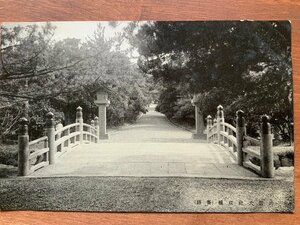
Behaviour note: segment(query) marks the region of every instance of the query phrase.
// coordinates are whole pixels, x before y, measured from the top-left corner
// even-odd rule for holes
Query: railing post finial
[[[27,176],[29,173],[29,144],[28,125],[28,121],[25,117],[21,117],[19,121],[18,138],[18,175],[21,176]]]
[[[263,115],[261,118],[262,123],[262,127],[260,128],[262,128],[261,132],[264,134],[270,134],[271,132],[271,126],[269,122],[269,118],[270,119],[268,115]]]
[[[24,135],[28,134],[28,120],[24,117],[23,117],[19,119],[19,127],[18,132],[20,135]]]
[[[48,138],[49,156],[49,164],[54,164],[55,162],[56,147],[55,144],[55,124],[54,115],[52,112],[48,112],[46,115],[46,133]]]
[[[209,114],[207,117],[207,122],[208,126],[210,126],[211,128],[212,124],[212,118]]]
[[[77,123],[79,119],[83,119],[82,107],[78,106],[76,110],[76,121]]]
[[[217,119],[216,118],[213,120],[213,124],[217,123]]]
[[[100,125],[99,124],[99,119],[96,115],[94,119],[95,125],[96,126]]]
[[[46,128],[51,128],[55,126],[54,115],[52,112],[48,112],[46,115]]]
[[[236,113],[237,119],[236,123],[237,121],[237,126],[242,127],[246,126],[245,125],[244,112],[242,110],[238,110]]]
[[[261,151],[260,149],[261,157],[261,166],[262,176],[266,178],[270,178],[274,177],[274,170],[273,151],[273,146],[272,139],[271,126],[269,122],[269,116],[265,115],[264,114],[261,118]]]
[[[224,112],[223,107],[224,106],[220,105],[217,107],[217,117],[223,119],[224,121]],[[222,122],[224,122],[223,120]]]

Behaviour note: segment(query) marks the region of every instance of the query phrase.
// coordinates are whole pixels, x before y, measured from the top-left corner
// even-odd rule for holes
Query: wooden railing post
[[[94,120],[91,120],[91,125],[94,129],[95,128],[95,124]],[[94,140],[94,136],[90,135],[90,141],[95,142]],[[92,129],[90,129],[90,133],[93,134],[94,134],[94,130]]]
[[[271,126],[269,122],[269,118],[266,114],[262,116],[261,133],[261,144],[260,148],[261,162],[261,166],[262,176],[266,178],[273,178],[274,176],[274,169],[273,154],[272,147],[273,149],[272,139]]]
[[[96,133],[97,138],[96,141],[97,144],[99,141],[99,118],[96,116],[94,119],[95,123]]]
[[[49,153],[48,151],[45,155],[44,161],[47,162],[49,161]],[[48,148],[48,139],[45,139],[44,142],[44,148]]]
[[[236,113],[237,118],[236,119],[236,132],[237,150],[237,159],[238,165],[243,165],[243,144],[244,138],[245,126],[245,122],[244,113],[242,110],[238,110]]]
[[[227,131],[228,135],[228,136],[232,136],[233,134],[233,132],[229,127]],[[228,140],[228,147],[231,148],[233,144],[232,145],[232,141]]]
[[[80,134],[79,139],[80,144],[83,144],[83,116],[82,109],[79,105],[76,110],[77,110],[76,115],[76,123],[79,123],[79,130]]]
[[[222,127],[221,123],[225,122],[224,121],[224,115],[223,108],[220,104],[217,108],[217,142],[219,145],[221,141],[221,137],[220,133],[222,129]]]
[[[21,176],[27,176],[29,173],[29,144],[28,125],[28,120],[24,117],[22,117],[19,121],[18,140],[18,175]]]
[[[70,145],[70,141],[69,137],[66,141],[66,146],[68,149]],[[70,128],[68,128],[67,130],[66,128],[65,135],[68,136],[70,135]]]
[[[217,141],[217,137],[216,132],[217,134],[217,130],[216,125],[213,129],[214,134],[213,137],[213,143],[216,143]],[[213,121],[213,125],[217,124],[217,120],[216,117]]]
[[[46,131],[48,139],[49,155],[49,164],[54,164],[55,162],[56,149],[55,142],[55,126],[54,115],[52,112],[48,112],[46,115]]]
[[[207,142],[209,143],[210,142],[209,137],[210,133],[210,129],[212,126],[212,118],[209,114],[207,117]]]

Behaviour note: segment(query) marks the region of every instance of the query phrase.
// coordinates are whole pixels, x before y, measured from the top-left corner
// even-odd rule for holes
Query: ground
[[[218,212],[271,211],[280,212],[293,210],[293,183],[280,180],[271,180],[263,181],[253,180],[192,178],[182,177],[69,177],[59,178],[36,178],[14,179],[6,179],[0,181],[0,206],[1,210],[12,209],[49,210],[92,211],[158,211],[193,212],[197,211],[204,212]],[[222,200],[223,206],[218,202]]]
[[[233,157],[230,153],[211,144],[207,144],[205,140],[192,140],[190,132],[181,129],[168,122],[162,114],[156,112],[152,109],[146,115],[142,116],[136,124],[124,127],[117,131],[110,133],[110,139],[95,145],[87,145],[69,150],[57,160],[57,163],[40,170],[28,177],[14,177],[6,179],[0,179],[0,206],[2,210],[13,209],[91,211],[151,211],[214,212],[293,211],[293,170],[276,170],[276,179],[264,179],[259,177],[254,173],[239,166],[234,162]]]

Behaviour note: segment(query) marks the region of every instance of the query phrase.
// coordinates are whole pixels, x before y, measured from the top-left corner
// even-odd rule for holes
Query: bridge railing
[[[18,172],[20,176],[25,176],[30,174],[41,168],[50,164],[54,164],[56,159],[57,158],[70,149],[81,144],[98,143],[99,138],[99,126],[98,117],[95,117],[95,122],[93,119],[90,124],[83,123],[82,114],[82,108],[78,106],[76,116],[76,122],[61,128],[61,129],[55,131],[54,113],[49,112],[46,116],[46,135],[35,140],[29,142],[28,127],[28,122],[26,118],[21,118],[20,123],[18,141]]]
[[[48,138],[49,137],[45,136],[43,137],[42,137],[33,141],[29,142],[29,148],[30,152],[29,157],[29,173],[31,173],[45,166],[49,165],[49,153],[48,142]]]
[[[220,123],[220,130],[219,134],[220,140],[218,143],[218,126],[216,121],[212,126],[207,128],[208,132],[207,134],[207,138],[208,142],[211,142],[222,145],[224,147],[230,151],[235,158],[237,157],[236,155],[237,149],[236,132],[236,128],[230,124],[225,122]]]
[[[237,115],[236,122],[236,127],[224,121],[224,117],[223,106],[218,106],[217,118],[213,120],[210,114],[207,118],[207,141],[210,143],[214,143],[222,146],[232,154],[238,164],[242,166],[252,170],[260,175],[264,177],[270,178],[274,177],[274,167],[272,145],[272,140],[271,127],[268,121],[269,119],[267,115],[262,116],[261,128],[260,130],[261,136],[260,140],[251,137],[246,135],[246,131],[244,115],[243,111],[238,110],[236,114]],[[255,160],[258,163],[254,163]]]

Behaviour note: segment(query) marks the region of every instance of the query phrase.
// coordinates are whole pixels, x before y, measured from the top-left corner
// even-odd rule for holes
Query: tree
[[[67,92],[74,75],[71,71],[74,71],[74,67],[83,60],[79,58],[70,59],[66,52],[62,51],[61,47],[56,45],[52,38],[53,37],[55,28],[49,22],[42,26],[35,25],[21,26],[16,26],[12,28],[1,27],[1,33],[0,76],[0,101],[4,104],[0,110],[0,114],[9,116],[2,119],[1,124],[3,125],[0,131],[2,137],[10,132],[15,127],[16,123],[21,116],[31,117],[30,125],[37,120],[36,115],[44,114],[45,111],[52,109],[49,103],[49,99],[58,96],[63,92]],[[35,106],[36,102],[43,103],[41,108]],[[9,118],[7,123],[5,118]]]
[[[70,38],[59,41],[54,40],[55,28],[49,23],[42,25],[17,26],[12,28],[2,27],[0,86],[0,99],[3,103],[0,109],[1,121],[2,126],[0,131],[2,138],[16,129],[16,123],[21,116],[29,117],[29,128],[31,139],[42,135],[44,119],[44,115],[49,111],[54,112],[56,118],[66,124],[73,123],[75,119],[75,110],[78,105],[83,106],[85,122],[93,119],[98,112],[94,102],[96,90],[101,87],[108,89],[112,104],[108,108],[108,125],[119,125],[127,121],[133,122],[141,111],[145,112],[146,98],[144,94],[148,88],[145,82],[145,78],[131,62],[127,54],[116,47],[121,40],[118,36],[107,41],[104,36],[104,29],[100,23],[93,36],[84,42],[78,39]]]
[[[267,113],[271,115],[271,123],[280,130],[282,137],[290,138],[290,124],[292,120],[292,89],[290,35],[290,23],[283,21],[260,21],[256,22],[246,21],[208,22],[159,22],[148,22],[140,25],[133,23],[128,28],[128,37],[132,44],[137,47],[141,56],[138,62],[140,67],[145,73],[152,74],[155,80],[163,83],[171,93],[174,88],[183,96],[191,97],[195,93],[202,94],[205,98],[201,108],[203,115],[214,114],[218,104],[224,105],[227,117],[233,121],[235,109],[240,108],[246,112],[248,121],[252,121],[257,125],[259,115]],[[171,117],[180,115],[170,104],[180,105],[182,101],[170,96],[163,111],[167,116]],[[163,91],[161,100],[166,98],[167,94]],[[166,103],[161,102],[160,109]],[[180,110],[181,106],[176,108]]]

